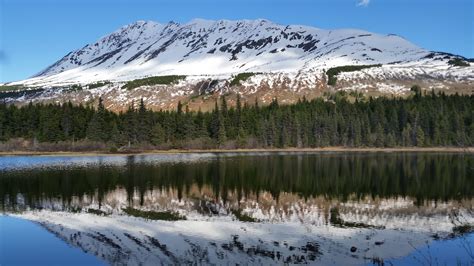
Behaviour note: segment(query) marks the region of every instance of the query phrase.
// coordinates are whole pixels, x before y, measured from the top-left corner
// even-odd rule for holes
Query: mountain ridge
[[[251,20],[214,20],[194,19],[184,24],[173,22],[162,24],[152,21],[138,21],[124,26],[98,40],[68,54],[33,77],[33,79],[48,77],[63,73],[57,80],[75,82],[105,80],[129,80],[142,76],[175,74],[196,75],[230,75],[241,72],[297,72],[303,69],[319,69],[343,65],[378,63],[387,64],[397,62],[408,62],[421,59],[431,52],[411,43],[402,37],[392,34],[383,35],[356,29],[323,30],[318,28],[299,25],[285,25],[277,24],[265,19]],[[75,72],[82,73],[81,78]]]

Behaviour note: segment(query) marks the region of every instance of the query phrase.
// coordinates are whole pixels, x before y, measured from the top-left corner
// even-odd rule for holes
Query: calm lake
[[[416,264],[474,265],[474,155],[458,153],[360,153],[322,152],[316,153],[228,153],[170,154],[119,156],[0,156],[0,265],[54,265],[93,265],[222,264],[267,264],[301,263],[331,265],[366,265],[377,264],[412,265]]]

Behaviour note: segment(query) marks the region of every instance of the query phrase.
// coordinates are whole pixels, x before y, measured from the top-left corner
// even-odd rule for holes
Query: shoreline
[[[251,149],[191,149],[187,150],[181,149],[159,150],[146,150],[134,152],[130,151],[124,152],[110,152],[98,150],[99,151],[0,151],[0,156],[111,156],[142,155],[165,154],[179,154],[202,153],[277,153],[281,152],[296,153],[307,153],[330,152],[346,153],[355,152],[373,153],[382,152],[388,153],[393,152],[430,152],[463,153],[474,154],[474,147],[468,147],[464,148],[456,147],[409,147],[387,148],[376,148],[370,147],[362,148],[340,147],[325,147],[323,148],[275,148],[267,149],[263,148]]]

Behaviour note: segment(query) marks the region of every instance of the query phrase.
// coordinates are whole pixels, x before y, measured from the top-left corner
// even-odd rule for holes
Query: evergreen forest
[[[302,99],[291,105],[281,105],[276,98],[268,106],[262,106],[257,102],[250,104],[242,104],[239,95],[230,107],[226,96],[220,96],[212,112],[190,111],[181,103],[172,111],[153,111],[148,109],[143,100],[134,106],[130,106],[126,112],[115,113],[107,110],[101,98],[95,107],[70,104],[30,104],[22,106],[0,104],[0,143],[16,139],[28,141],[33,145],[44,143],[99,143],[104,147],[113,151],[127,147],[146,147],[160,149],[254,148],[319,147],[337,146],[352,147],[435,147],[448,146],[465,147],[474,145],[474,95],[450,95],[430,93],[423,95],[417,93],[409,98],[367,98],[350,101],[345,97],[334,97],[330,99],[319,98],[312,100]]]

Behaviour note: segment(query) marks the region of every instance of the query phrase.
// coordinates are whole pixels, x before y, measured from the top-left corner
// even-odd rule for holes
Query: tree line
[[[101,98],[97,107],[70,104],[30,104],[19,107],[14,105],[0,104],[0,141],[4,142],[16,138],[53,143],[63,141],[88,141],[104,143],[113,148],[149,145],[158,148],[270,148],[344,146],[351,147],[402,147],[453,146],[462,147],[474,145],[474,96],[462,95],[429,94],[423,96],[418,92],[413,96],[406,98],[374,98],[349,100],[345,97],[318,98],[313,100],[302,99],[291,105],[280,105],[276,98],[268,106],[261,106],[258,102],[242,104],[239,95],[231,108],[225,96],[220,96],[212,112],[190,111],[180,101],[175,111],[153,111],[147,108],[143,100],[137,105],[131,105],[126,112],[115,113],[106,109]]]

